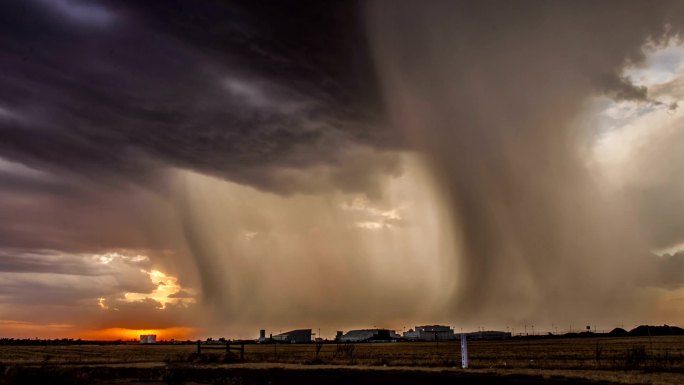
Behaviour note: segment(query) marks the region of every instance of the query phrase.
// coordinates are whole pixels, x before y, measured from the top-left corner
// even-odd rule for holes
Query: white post
[[[468,358],[467,339],[466,334],[462,333],[461,334],[461,354],[462,368],[468,368]]]

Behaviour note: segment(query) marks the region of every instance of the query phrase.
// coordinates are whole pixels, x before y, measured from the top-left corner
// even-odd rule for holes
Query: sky
[[[154,332],[161,338],[256,338],[259,328],[272,333],[307,327],[329,339],[338,330],[378,327],[400,330],[440,322],[464,330],[535,327],[539,331],[580,329],[589,324],[601,330],[644,324],[684,325],[684,113],[680,105],[684,94],[684,6],[676,1],[402,1],[200,1],[10,0],[0,6],[0,337],[118,339]]]

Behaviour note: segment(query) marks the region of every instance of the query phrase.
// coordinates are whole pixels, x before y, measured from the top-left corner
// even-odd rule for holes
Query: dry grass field
[[[654,337],[650,338],[623,338],[559,339],[538,339],[495,341],[469,341],[469,359],[471,368],[538,368],[561,369],[639,369],[674,371],[684,369],[684,337]],[[352,365],[447,367],[460,366],[460,346],[458,342],[442,342],[438,343],[395,343],[340,345],[323,345],[317,356],[315,346],[279,345],[274,346],[262,345],[254,345],[246,347],[246,361],[257,362],[311,363],[343,364]]]
[[[684,337],[645,337],[637,338],[534,339],[495,341],[469,341],[470,368],[536,368],[559,369],[644,369],[660,371],[684,371]],[[353,365],[442,367],[460,366],[460,348],[458,342],[408,343],[322,344],[283,344],[245,345],[245,362],[250,363],[264,362],[273,363]],[[81,345],[77,346],[0,346],[0,364],[97,364],[163,362],[183,362],[193,358],[197,348],[193,345]],[[207,356],[220,358],[221,350],[207,352]]]
[[[427,343],[377,343],[359,344],[245,345],[245,363],[234,363],[219,350],[209,352],[198,358],[195,345],[118,345],[42,346],[0,346],[0,366],[11,372],[8,368],[85,367],[98,366],[139,368],[192,366],[212,368],[269,369],[307,368],[313,370],[350,368],[360,370],[372,368],[385,370],[460,371],[460,348],[457,342]],[[534,339],[520,339],[501,341],[473,341],[469,343],[470,373],[506,375],[516,374],[571,377],[623,383],[684,383],[684,337],[638,338]]]

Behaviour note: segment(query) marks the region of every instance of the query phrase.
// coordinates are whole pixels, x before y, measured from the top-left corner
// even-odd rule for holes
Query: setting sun
[[[83,333],[86,339],[101,340],[138,340],[142,334],[152,334],[156,335],[158,340],[183,340],[192,339],[195,335],[196,331],[194,328],[182,327],[169,327],[171,328],[147,329],[110,328]]]

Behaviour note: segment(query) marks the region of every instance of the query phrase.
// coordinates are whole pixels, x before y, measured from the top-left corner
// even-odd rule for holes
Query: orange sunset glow
[[[142,329],[115,327],[93,330],[81,330],[74,325],[64,324],[38,324],[20,321],[0,320],[0,338],[5,337],[12,336],[16,338],[47,338],[51,339],[60,338],[68,338],[104,341],[125,340],[138,340],[141,334],[156,334],[158,340],[182,340],[193,339],[197,337],[198,332],[195,328],[179,326],[173,327]]]
[[[149,329],[109,328],[95,331],[88,331],[81,334],[85,339],[98,340],[138,340],[141,334],[156,334],[158,340],[169,340],[173,339],[178,340],[183,340],[192,339],[196,336],[197,330],[193,328],[183,327],[169,327],[171,328]]]

